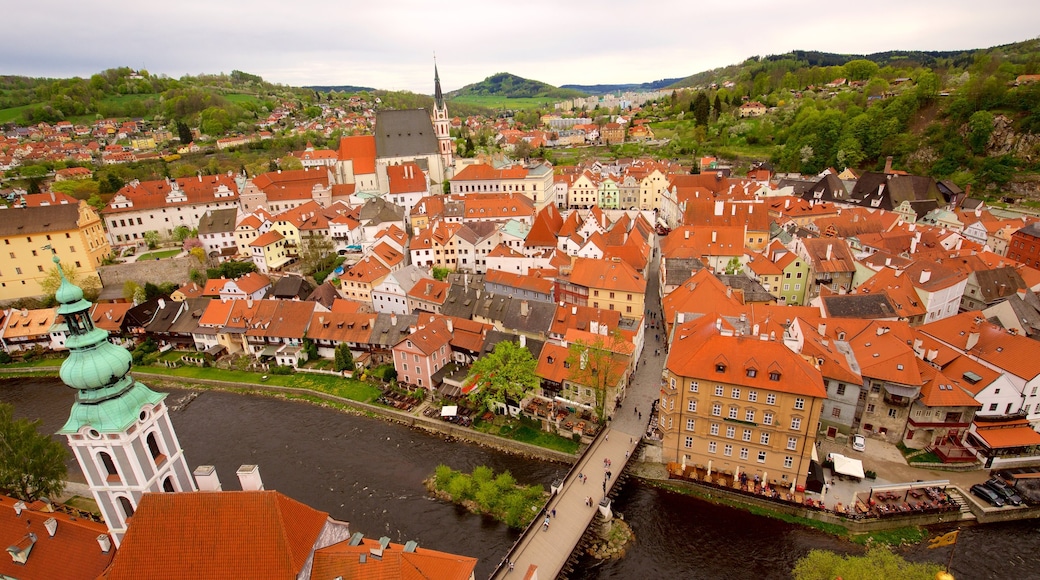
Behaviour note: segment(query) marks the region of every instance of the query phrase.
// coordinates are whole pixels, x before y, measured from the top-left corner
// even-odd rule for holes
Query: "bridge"
[[[600,513],[610,515],[610,493],[640,442],[643,432],[638,423],[634,423],[623,430],[616,426],[604,428],[562,480],[554,483],[552,495],[544,509],[525,530],[493,573],[491,579],[544,580],[558,577],[589,527]],[[551,518],[548,528],[542,527],[547,515]],[[593,506],[589,506],[586,501],[591,497]],[[605,459],[610,461],[609,467],[605,467]],[[579,474],[585,477],[585,481],[579,480]],[[618,414],[626,415],[623,408]],[[611,476],[606,480],[607,470]],[[512,562],[512,569],[506,562]],[[550,516],[554,509],[555,517]]]

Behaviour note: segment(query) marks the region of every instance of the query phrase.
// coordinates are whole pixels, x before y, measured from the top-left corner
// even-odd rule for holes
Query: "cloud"
[[[639,82],[678,77],[739,62],[750,56],[782,53],[794,49],[847,53],[868,53],[889,50],[951,50],[979,48],[1026,40],[1036,35],[1040,4],[1021,0],[992,0],[983,6],[963,0],[877,1],[854,10],[819,0],[803,0],[794,5],[758,0],[710,4],[668,0],[637,4],[612,0],[533,1],[522,3],[399,0],[360,3],[325,0],[297,3],[256,0],[187,1],[173,4],[118,0],[91,2],[44,0],[5,6],[5,22],[14,23],[0,38],[0,73],[34,76],[86,76],[111,67],[128,66],[170,76],[243,70],[286,85],[348,84],[432,93],[432,57],[436,53],[445,91],[478,81],[499,71],[555,84]]]

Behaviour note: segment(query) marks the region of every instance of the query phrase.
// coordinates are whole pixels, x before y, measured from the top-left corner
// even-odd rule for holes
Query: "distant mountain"
[[[526,79],[509,73],[497,73],[478,83],[468,85],[446,94],[449,99],[464,96],[495,96],[509,98],[551,98],[562,99],[585,96],[587,94],[580,91],[560,88],[538,81]]]
[[[330,92],[348,93],[369,92],[374,92],[376,89],[369,87],[364,87],[348,85],[340,85],[336,86],[304,86],[303,88],[325,93]]]
[[[567,84],[559,87],[565,89],[571,89],[595,95],[599,95],[619,92],[634,91],[632,92],[645,91],[654,91],[669,87],[682,80],[681,78],[671,78],[667,79],[662,79],[650,82],[635,84],[607,84],[585,85]]]

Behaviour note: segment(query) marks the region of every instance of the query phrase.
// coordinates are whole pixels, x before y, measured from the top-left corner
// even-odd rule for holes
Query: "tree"
[[[182,145],[187,145],[193,141],[193,136],[188,126],[184,122],[178,121],[176,125],[177,132]]]
[[[177,242],[182,243],[187,239],[193,235],[192,229],[187,226],[183,225],[179,225],[174,228],[173,233],[173,237]]]
[[[335,370],[339,371],[348,370],[353,370],[354,366],[353,356],[348,344],[346,343],[342,343],[336,347],[334,354],[334,360],[333,365]]]
[[[798,560],[793,571],[794,580],[832,580],[839,577],[845,580],[873,580],[879,578],[899,578],[905,580],[933,580],[942,569],[939,565],[932,563],[910,563],[884,546],[871,547],[864,556],[846,556],[823,550],[812,550],[809,554]]]
[[[623,353],[632,349],[626,347],[626,341],[618,329],[607,335],[597,335],[593,341],[578,340],[571,343],[566,365],[570,369],[568,380],[578,385],[591,388],[595,397],[597,414],[601,422],[606,416],[606,397],[608,392],[617,386],[623,375],[626,367],[626,361],[622,360]]]
[[[300,262],[303,273],[309,275],[321,270],[326,269],[336,257],[334,250],[334,245],[331,238],[321,235],[312,235],[304,238],[300,255]]]
[[[708,122],[710,114],[710,104],[707,95],[703,92],[698,92],[691,104],[691,111],[693,112],[695,120],[695,124],[699,126],[706,126]]]
[[[447,268],[436,266],[432,267],[432,276],[437,280],[442,281],[446,279],[448,274],[452,271]]]
[[[59,495],[64,490],[67,471],[65,463],[68,453],[64,445],[60,442],[39,432],[40,420],[13,419],[13,406],[0,403],[0,489],[13,496],[25,501],[34,501],[41,498]]]
[[[147,231],[143,234],[143,238],[149,249],[155,249],[158,245],[160,241],[160,237],[158,231],[152,230]]]
[[[287,155],[278,160],[278,167],[283,170],[299,170],[303,169],[302,161],[296,157],[291,155]]]
[[[712,113],[713,119],[717,121],[719,116],[721,113],[721,102],[718,93],[716,93],[713,106]]]
[[[470,400],[489,410],[493,410],[496,403],[505,403],[507,399],[518,402],[525,398],[538,387],[540,382],[536,372],[537,362],[526,348],[510,341],[503,341],[496,344],[494,350],[474,362],[466,382],[475,384],[475,388],[469,395]]]

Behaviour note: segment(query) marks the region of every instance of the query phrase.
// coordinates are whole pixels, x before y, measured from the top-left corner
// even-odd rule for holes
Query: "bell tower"
[[[70,333],[65,344],[71,352],[60,368],[61,381],[78,392],[69,419],[59,433],[66,437],[118,547],[126,531],[127,523],[145,492],[196,491],[196,489],[164,402],[166,395],[153,391],[130,376],[132,357],[128,351],[108,341],[108,331],[95,327],[89,312],[92,304],[83,298],[83,292],[62,275],[62,282],[56,293],[59,314],[64,316]]]
[[[452,175],[453,161],[453,143],[450,134],[450,122],[441,87],[437,66],[435,60],[435,99],[433,124],[438,142],[439,152],[446,177]]]

